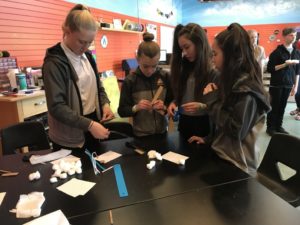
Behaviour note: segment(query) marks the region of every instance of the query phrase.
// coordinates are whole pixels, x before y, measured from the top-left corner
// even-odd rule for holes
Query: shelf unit
[[[99,30],[106,31],[118,32],[131,33],[142,34],[143,32],[136,31],[124,30],[118,29],[114,29],[102,27],[100,27]]]

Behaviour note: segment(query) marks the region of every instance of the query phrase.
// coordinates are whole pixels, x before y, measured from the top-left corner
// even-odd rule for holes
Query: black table
[[[245,180],[209,187],[203,189],[176,195],[119,208],[111,209],[112,213],[114,224],[131,225],[212,225],[282,225],[286,224],[293,225],[298,225],[300,220],[300,212],[261,185],[254,178]],[[102,224],[110,224],[109,215],[109,211],[83,215],[78,217],[70,218],[69,221],[72,225],[78,225],[87,224],[91,225]]]
[[[244,180],[252,179],[246,174],[226,161],[220,159],[210,150],[195,144],[188,144],[179,137],[177,132],[166,135],[157,135],[145,138],[135,139],[130,138],[103,142],[97,152],[99,153],[111,150],[122,153],[123,156],[107,164],[107,167],[117,163],[121,164],[129,196],[120,199],[113,170],[111,170],[101,175],[95,176],[88,157],[84,153],[74,152],[73,154],[81,157],[83,165],[83,174],[71,176],[66,180],[61,180],[55,184],[50,184],[49,179],[53,172],[51,168],[51,164],[39,165],[32,165],[22,162],[22,155],[17,155],[7,156],[0,158],[0,169],[18,171],[21,173],[16,177],[12,177],[6,178],[0,177],[0,192],[7,192],[6,196],[0,208],[0,221],[5,221],[5,225],[14,224],[22,224],[32,219],[16,219],[14,214],[7,212],[16,206],[20,194],[27,194],[34,191],[43,191],[46,199],[42,207],[42,215],[61,209],[68,219],[77,218],[86,215],[94,215],[111,209],[122,208],[174,197],[196,192],[203,189],[232,183]],[[166,161],[158,162],[155,168],[149,171],[146,167],[148,160],[147,155],[139,155],[124,145],[127,141],[131,142],[147,150],[154,149],[162,153],[162,154],[171,150],[191,157],[186,162],[185,166],[180,166]],[[59,191],[55,188],[73,177],[97,183],[85,196],[81,196],[74,198]],[[32,182],[28,181],[28,174],[37,170],[39,170],[42,176],[40,180]]]

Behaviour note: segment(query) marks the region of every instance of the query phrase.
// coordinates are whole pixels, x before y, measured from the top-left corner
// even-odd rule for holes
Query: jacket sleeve
[[[130,117],[134,115],[132,108],[134,105],[134,103],[132,95],[132,84],[130,80],[129,79],[125,79],[122,85],[121,90],[119,105],[118,110],[118,114],[122,117]]]
[[[80,115],[80,113],[72,109],[68,104],[68,92],[67,94],[68,87],[68,83],[70,80],[63,75],[67,72],[56,63],[52,61],[44,62],[43,69],[43,76],[46,96],[48,111],[55,119],[69,126],[78,128],[83,130],[87,130],[91,120]],[[73,94],[75,95],[78,93],[74,92]]]
[[[168,108],[168,105],[172,102],[173,98],[173,93],[171,87],[170,76],[171,75],[167,73],[166,76],[166,98],[164,103]]]
[[[253,126],[255,121],[256,115],[257,105],[255,99],[251,95],[247,94],[239,93],[239,100],[232,106],[223,106],[220,101],[217,97],[216,91],[211,93],[207,94],[206,103],[208,107],[208,113],[210,117],[218,129],[222,130],[222,131],[231,136],[239,140],[243,140],[245,138],[249,131]]]
[[[275,71],[275,66],[279,64],[278,62],[277,64],[278,59],[277,61],[278,56],[277,56],[276,52],[272,52],[270,55],[269,60],[267,66],[267,71],[270,73],[274,73]]]
[[[104,87],[103,86],[102,82],[101,81],[98,77],[97,75],[97,79],[99,79],[99,91],[100,99],[102,106],[107,103],[108,103],[109,105],[110,101],[108,97]]]

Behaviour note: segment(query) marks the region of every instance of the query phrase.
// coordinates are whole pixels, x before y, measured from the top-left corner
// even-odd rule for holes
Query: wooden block
[[[163,86],[159,86],[159,87],[156,92],[153,98],[151,103],[154,104],[154,103],[160,96],[162,92],[164,87]]]

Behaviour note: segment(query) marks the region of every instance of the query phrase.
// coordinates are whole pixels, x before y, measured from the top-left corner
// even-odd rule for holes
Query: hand
[[[175,103],[173,101],[169,106],[167,110],[168,114],[169,117],[173,117],[174,115],[174,113],[177,107]]]
[[[198,136],[193,136],[189,138],[188,141],[189,143],[196,142],[198,144],[205,144],[205,142],[203,138]]]
[[[99,139],[107,139],[110,133],[111,132],[99,123],[94,121],[92,121],[92,124],[90,128],[89,129],[90,133],[92,134],[94,138]]]
[[[164,102],[161,100],[157,100],[153,103],[152,107],[153,109],[159,111],[160,110],[164,110],[165,109]]]
[[[102,118],[100,122],[105,122],[110,120],[114,118],[114,114],[111,109],[109,105],[110,104],[106,104],[102,107],[103,111],[103,115]]]
[[[138,104],[136,106],[137,111],[142,110],[152,110],[152,105],[150,101],[149,100],[145,100],[143,99],[141,100],[140,100]]]
[[[215,85],[217,84],[211,83],[207,84],[208,85],[204,88],[203,95],[209,94],[208,93],[218,89],[219,88]]]
[[[296,86],[293,86],[290,93],[290,96],[294,96],[296,92],[295,87]]]
[[[199,109],[206,108],[206,105],[202,103],[198,102],[188,102],[190,103],[186,103],[182,105],[181,106],[185,112],[194,113],[198,111]]]

